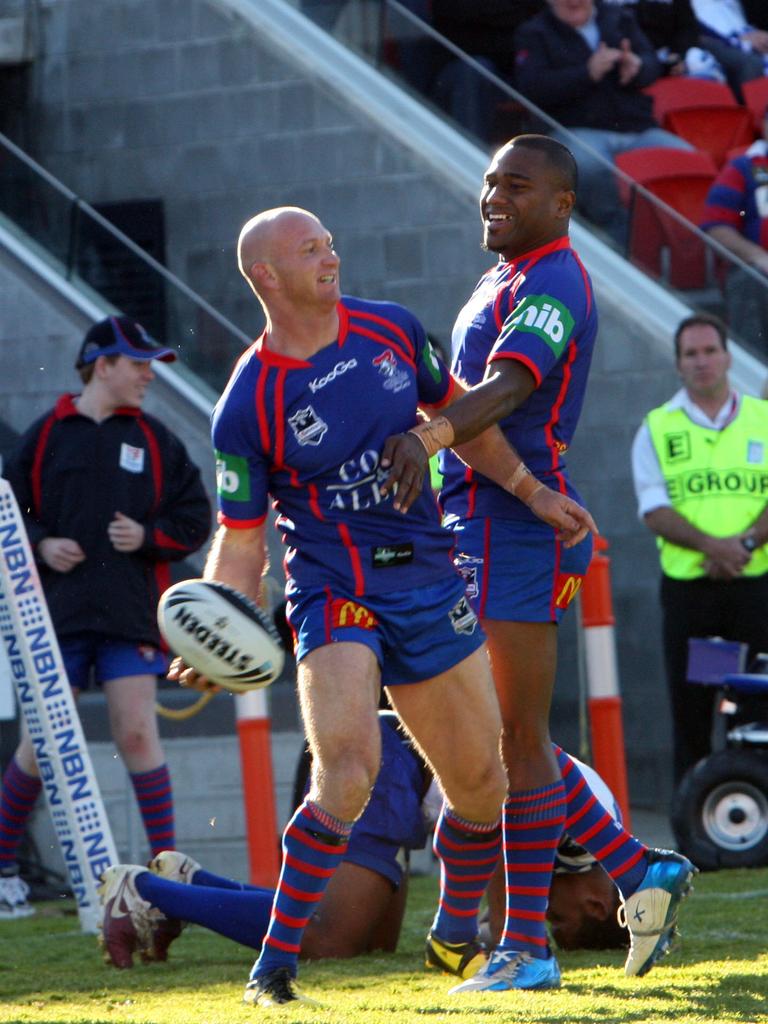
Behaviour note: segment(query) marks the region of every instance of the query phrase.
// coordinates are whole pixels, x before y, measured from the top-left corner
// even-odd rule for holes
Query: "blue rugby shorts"
[[[482,646],[485,636],[465,595],[462,579],[457,574],[417,589],[357,598],[331,589],[294,590],[288,602],[287,617],[296,638],[296,657],[298,662],[316,648],[338,642],[356,642],[369,647],[377,657],[384,686],[413,683],[430,679],[452,668]]]
[[[592,553],[591,535],[571,549],[556,541],[553,529],[543,522],[527,522],[479,517],[471,520],[459,520],[452,525],[456,541],[454,561],[465,582],[467,596],[479,618],[518,622],[559,622],[581,587]]]
[[[60,648],[70,685],[81,691],[88,690],[92,681],[99,685],[117,678],[148,675],[160,676],[167,672],[169,662],[164,653],[155,646],[127,641],[123,638],[87,631],[60,638]]]

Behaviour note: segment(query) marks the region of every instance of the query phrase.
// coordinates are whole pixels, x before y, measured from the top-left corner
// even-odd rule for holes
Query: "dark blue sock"
[[[268,926],[274,891],[251,886],[244,889],[216,888],[205,885],[178,883],[161,878],[148,871],[136,876],[136,888],[140,896],[159,909],[168,917],[201,925],[241,944],[259,950]]]
[[[192,876],[192,883],[197,886],[244,891],[251,889],[263,890],[256,886],[252,886],[247,883],[239,882],[223,876],[219,876],[204,869],[198,869]]]

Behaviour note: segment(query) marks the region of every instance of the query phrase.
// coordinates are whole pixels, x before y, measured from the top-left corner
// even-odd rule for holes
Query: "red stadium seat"
[[[728,86],[719,83],[680,76],[660,78],[644,90],[653,100],[655,117],[662,127],[689,142],[698,149],[710,153],[718,167],[722,166],[730,149],[751,143],[755,136],[753,116],[747,108],[740,106]]]
[[[755,132],[762,137],[764,114],[768,105],[768,76],[762,76],[751,81],[742,84],[741,88],[745,104],[753,116]]]
[[[619,192],[630,207],[628,258],[646,272],[658,278],[662,276],[662,255],[665,250],[669,253],[668,277],[670,285],[683,289],[703,287],[707,284],[707,257],[705,244],[690,230],[625,182]],[[621,153],[614,159],[618,168],[695,225],[700,222],[706,197],[718,170],[707,152],[650,147]]]

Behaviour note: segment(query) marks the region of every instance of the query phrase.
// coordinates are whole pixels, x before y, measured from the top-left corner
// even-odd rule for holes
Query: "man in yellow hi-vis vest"
[[[699,313],[682,320],[675,335],[676,364],[683,386],[670,401],[650,412],[637,432],[632,451],[632,469],[641,518],[657,537],[662,570],[661,595],[665,657],[673,721],[675,782],[690,766],[709,752],[713,692],[686,682],[688,638],[714,636],[749,643],[749,657],[768,648],[768,402],[737,394],[728,381],[730,363],[725,326],[717,317]]]

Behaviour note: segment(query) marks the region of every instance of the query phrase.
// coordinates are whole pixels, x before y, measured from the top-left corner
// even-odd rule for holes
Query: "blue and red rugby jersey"
[[[745,153],[726,164],[719,173],[708,194],[700,226],[703,230],[722,225],[731,227],[755,244],[768,250],[768,142],[759,139]]]
[[[498,424],[533,474],[548,485],[580,500],[568,479],[563,457],[571,442],[582,407],[598,324],[590,277],[565,237],[510,261],[502,260],[483,276],[457,318],[453,333],[452,373],[472,387],[484,378],[488,365],[500,359],[518,359],[533,375],[537,386],[526,401]],[[440,452],[440,465],[445,478],[440,500],[447,517],[464,519],[491,515],[503,519],[536,520],[528,507],[487,478],[469,469],[451,450]]]
[[[230,528],[251,528],[264,522],[270,494],[278,514],[276,524],[288,549],[284,563],[289,587],[328,587],[358,596],[404,590],[454,575],[451,536],[442,529],[428,475],[418,498],[405,515],[393,509],[392,495],[381,496],[380,487],[388,474],[378,466],[386,437],[408,430],[417,423],[417,405],[438,407],[450,400],[454,385],[448,369],[435,354],[418,320],[402,306],[344,296],[339,305],[339,338],[305,361],[270,352],[261,337],[241,358],[213,414],[212,436],[217,455],[219,521]]]

